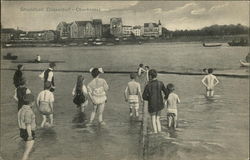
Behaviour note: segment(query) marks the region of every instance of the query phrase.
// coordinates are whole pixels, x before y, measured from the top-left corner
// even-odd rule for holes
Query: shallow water
[[[176,85],[176,92],[182,101],[178,108],[178,127],[176,131],[170,131],[166,128],[165,111],[162,112],[163,133],[159,135],[149,135],[150,143],[148,153],[148,159],[191,160],[242,160],[247,159],[249,154],[249,79],[217,77],[221,83],[215,88],[215,97],[211,99],[205,99],[205,90],[201,83],[202,76],[164,75],[159,74],[159,79],[166,83],[172,83]],[[111,88],[108,94],[108,102],[104,112],[104,118],[107,125],[101,128],[97,125],[87,128],[83,124],[78,123],[79,117],[77,109],[73,104],[71,92],[77,77],[80,73],[64,73],[56,72],[55,79],[57,88],[55,94],[55,127],[51,129],[37,129],[37,137],[34,149],[31,154],[30,160],[78,160],[82,159],[95,160],[105,159],[116,160],[139,160],[139,150],[140,122],[130,122],[128,115],[128,107],[123,98],[123,92],[129,79],[128,75],[123,74],[103,74]],[[187,44],[181,43],[161,43],[157,44],[129,45],[120,46],[80,47],[45,48],[16,48],[2,49],[3,55],[9,52],[18,55],[20,59],[32,59],[39,53],[43,59],[60,60],[67,61],[56,65],[58,70],[87,70],[93,66],[103,66],[105,70],[114,70],[119,71],[136,70],[137,64],[144,63],[158,70],[175,71],[200,71],[204,68],[211,67],[223,70],[247,71],[239,66],[239,59],[244,59],[248,51],[248,47],[231,47],[227,46],[206,48],[198,43],[191,43]],[[12,96],[15,90],[12,81],[13,71],[1,71],[1,157],[5,160],[17,160],[23,153],[23,143],[19,137],[16,119],[17,108]],[[38,77],[39,72],[25,72],[28,82],[28,86],[36,96],[42,89],[43,83]],[[25,69],[45,69],[48,64],[25,64]],[[6,61],[2,61],[1,66],[5,68],[15,68],[16,64]],[[34,106],[38,126],[41,122],[41,117]],[[89,120],[91,105],[86,110],[86,116]],[[90,75],[85,73],[86,83],[90,81]]]

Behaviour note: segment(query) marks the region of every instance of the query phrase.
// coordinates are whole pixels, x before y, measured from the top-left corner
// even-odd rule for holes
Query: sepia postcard
[[[1,55],[0,160],[187,160],[249,160],[249,68],[250,64],[249,35],[249,1],[69,1],[13,1],[3,0],[1,4]]]

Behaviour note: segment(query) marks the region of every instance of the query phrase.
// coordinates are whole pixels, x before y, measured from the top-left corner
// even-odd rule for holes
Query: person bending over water
[[[206,87],[206,93],[207,97],[211,97],[210,96],[212,97],[214,94],[214,88],[219,82],[219,80],[211,73],[213,73],[213,69],[211,68],[210,67],[207,71],[208,73],[209,74],[205,76],[202,80],[203,85]]]
[[[95,115],[98,110],[99,114],[99,122],[101,125],[105,125],[105,123],[103,120],[103,113],[107,99],[106,92],[107,92],[109,88],[106,81],[104,79],[100,78],[99,77],[100,73],[104,73],[102,68],[91,68],[90,71],[92,75],[93,79],[87,86],[89,96],[93,104],[93,110],[91,114],[90,121],[88,125],[88,126],[92,125]]]

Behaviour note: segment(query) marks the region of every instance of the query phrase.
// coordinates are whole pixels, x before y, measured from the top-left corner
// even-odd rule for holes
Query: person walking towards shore
[[[125,95],[125,101],[128,102],[129,102],[130,117],[134,116],[133,115],[133,109],[135,112],[135,116],[138,117],[139,115],[139,111],[138,113],[139,107],[139,97],[141,101],[143,101],[141,92],[141,88],[139,83],[135,81],[136,75],[135,73],[131,73],[130,76],[131,81],[129,82],[128,83],[127,87],[126,87],[124,95]]]
[[[151,69],[150,71],[149,69],[149,83],[146,85],[142,96],[144,100],[144,107],[148,107],[148,112],[150,113],[153,129],[155,134],[156,133],[161,132],[160,113],[164,106],[162,94],[162,91],[165,95],[165,99],[167,98],[169,93],[167,89],[165,87],[163,83],[163,82],[157,80],[157,72],[155,69]]]
[[[76,84],[73,89],[72,94],[74,98],[73,101],[77,106],[77,108],[81,108],[80,109],[83,114],[85,110],[85,108],[88,104],[88,99],[87,101],[88,94],[86,86],[84,84],[84,77],[81,75],[80,74],[77,78],[77,80]]]
[[[214,93],[214,88],[219,82],[219,80],[211,73],[213,73],[213,69],[211,68],[210,67],[207,71],[208,73],[209,74],[205,76],[202,80],[203,85],[206,87],[206,93],[207,97],[213,97]]]
[[[27,160],[30,153],[32,149],[34,144],[35,134],[36,124],[35,119],[35,115],[32,109],[32,107],[34,104],[34,96],[31,94],[27,94],[23,97],[24,103],[24,104],[18,113],[18,123],[20,131],[20,136],[25,142],[25,150],[23,155],[22,160]]]
[[[31,92],[26,86],[26,81],[24,77],[19,81],[19,85],[15,90],[14,96],[13,96],[16,101],[17,101],[18,105],[18,110],[20,110],[24,103],[23,97],[27,94],[30,94]]]
[[[46,82],[50,82],[51,83],[51,87],[50,91],[53,92],[54,92],[55,88],[54,76],[53,71],[55,68],[56,64],[53,62],[52,61],[49,65],[49,68],[40,74],[39,77],[44,80],[44,90],[45,88],[45,84]]]
[[[17,89],[19,87],[21,79],[23,79],[24,76],[22,71],[24,68],[24,66],[20,64],[18,66],[17,64],[17,69],[14,74],[13,79],[13,83]]]
[[[43,119],[42,124],[41,122],[41,127],[44,127],[46,123],[47,119],[47,116],[49,116],[50,122],[50,126],[53,126],[53,111],[54,105],[53,107],[54,100],[54,96],[52,92],[50,91],[51,85],[51,83],[49,82],[45,82],[45,89],[38,94],[37,101],[36,101],[38,109],[42,115]]]
[[[91,68],[90,71],[92,75],[93,79],[87,86],[89,96],[93,104],[93,110],[91,114],[90,121],[88,125],[90,125],[92,124],[95,117],[96,112],[98,111],[99,113],[99,122],[101,125],[105,125],[105,123],[103,120],[103,112],[105,107],[105,103],[107,100],[106,92],[107,92],[109,88],[105,80],[101,78],[99,78],[100,73],[104,73],[102,68]]]

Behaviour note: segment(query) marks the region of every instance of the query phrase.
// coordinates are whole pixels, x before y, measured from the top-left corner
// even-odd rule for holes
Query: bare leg
[[[132,105],[130,103],[129,114],[131,118],[133,116],[133,112]]]
[[[161,132],[161,127],[160,116],[156,116],[156,121],[158,132]]]
[[[174,116],[174,128],[178,127],[177,126],[177,116],[178,115]]]
[[[105,107],[105,103],[101,104],[99,106],[99,122],[103,122],[103,112]]]
[[[45,123],[46,123],[47,119],[46,115],[42,115],[43,119],[42,124],[41,122],[41,127],[44,127]]]
[[[30,140],[32,141],[26,141],[24,154],[23,155],[22,160],[27,160],[32,148],[33,148],[34,142],[34,140]]]
[[[168,126],[170,129],[172,122],[172,118],[169,114],[168,119]]]
[[[214,91],[212,91],[214,90],[210,91],[210,96],[212,96],[213,98],[214,94]]]
[[[154,129],[154,133],[157,133],[157,129],[156,120],[156,115],[152,115],[151,117],[153,129]]]
[[[83,104],[81,107],[81,112],[84,112],[85,108],[85,106]]]
[[[53,126],[53,114],[50,114],[49,117],[50,121],[50,125]]]
[[[89,123],[92,123],[95,117],[95,116],[97,109],[97,105],[94,105],[93,108],[93,110],[91,114],[90,121]]]
[[[207,93],[207,97],[211,96],[210,95],[210,91],[205,92]]]

